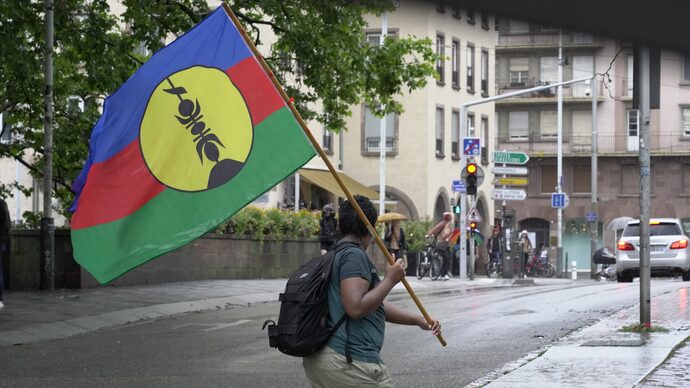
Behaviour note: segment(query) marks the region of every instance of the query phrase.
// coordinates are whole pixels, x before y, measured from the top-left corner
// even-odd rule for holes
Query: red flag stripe
[[[236,65],[226,70],[234,84],[238,88],[246,102],[251,116],[253,125],[255,126],[271,114],[286,105],[270,79],[265,73],[262,67],[254,57],[250,56],[236,64]]]

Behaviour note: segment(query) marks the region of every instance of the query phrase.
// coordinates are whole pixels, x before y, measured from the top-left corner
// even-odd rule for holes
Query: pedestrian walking
[[[407,268],[407,256],[406,258],[407,243],[405,237],[404,229],[400,225],[400,220],[392,220],[390,227],[386,226],[386,232],[384,236],[384,243],[391,254],[397,259],[402,258],[404,263],[404,267]]]
[[[520,252],[520,277],[522,278],[526,277],[526,267],[527,259],[532,249],[531,242],[529,238],[527,230],[521,230],[518,240],[518,244]]]
[[[488,238],[486,246],[489,262],[494,261],[499,262],[501,259],[503,251],[503,241],[500,232],[500,226],[494,226],[492,231],[492,235]]]
[[[4,199],[0,198],[0,309],[4,308],[4,301],[3,297],[4,281],[3,262],[9,249],[9,240],[10,222],[8,206]]]
[[[319,222],[320,229],[319,234],[321,254],[324,254],[331,249],[334,243],[336,242],[338,233],[338,222],[335,216],[335,207],[331,204],[326,204],[323,208],[321,218]]]
[[[435,319],[430,326],[423,316],[411,313],[384,300],[396,284],[404,278],[403,262],[398,258],[394,264],[388,264],[383,281],[378,277],[376,268],[365,252],[373,238],[349,201],[345,201],[339,208],[339,230],[342,237],[340,241],[354,243],[336,252],[328,288],[329,325],[334,325],[345,313],[348,317],[332,336],[325,347],[313,355],[303,358],[303,364],[306,375],[312,387],[359,387],[364,386],[393,387],[392,379],[380,356],[380,351],[384,341],[385,322],[408,325],[416,325],[425,330],[431,330],[434,335],[438,335],[441,330],[439,322]],[[377,219],[377,210],[368,198],[357,195],[355,200],[373,226]]]

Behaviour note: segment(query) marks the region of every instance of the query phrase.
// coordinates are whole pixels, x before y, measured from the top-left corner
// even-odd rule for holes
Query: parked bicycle
[[[546,277],[550,278],[555,274],[555,270],[554,266],[550,262],[548,256],[548,249],[545,248],[540,250],[532,250],[529,255],[529,259],[526,268],[527,276],[542,277]]]
[[[443,265],[443,257],[438,248],[437,247],[437,241],[435,237],[430,237],[430,239],[427,243],[426,248],[422,251],[420,251],[417,257],[417,265],[416,272],[418,279],[422,279],[429,272],[429,277],[433,280],[437,280],[441,273],[441,269]]]
[[[490,278],[495,278],[502,275],[502,261],[500,257],[491,257],[489,261],[486,266],[487,268],[487,276]]]

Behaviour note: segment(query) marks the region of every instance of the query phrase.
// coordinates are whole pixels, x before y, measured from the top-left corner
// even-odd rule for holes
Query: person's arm
[[[430,230],[427,232],[426,236],[428,236],[437,235],[442,229],[445,225],[446,224],[442,221],[437,224]]]
[[[432,330],[434,335],[438,335],[441,329],[439,321],[432,318],[433,324],[429,325],[423,315],[418,314],[414,314],[397,306],[390,302],[384,302],[384,306],[386,321],[391,323],[405,325],[416,325],[425,330]]]
[[[398,259],[393,265],[388,265],[384,279],[375,287],[369,291],[370,281],[361,277],[351,277],[343,279],[340,287],[343,306],[347,315],[353,319],[359,319],[371,313],[383,302],[385,298],[397,283],[401,281],[405,275],[402,259]]]

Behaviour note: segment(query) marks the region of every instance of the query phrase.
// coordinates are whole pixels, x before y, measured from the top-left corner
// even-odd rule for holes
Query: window
[[[439,56],[436,62],[436,70],[439,76],[437,83],[443,85],[445,80],[444,76],[445,56],[445,50],[444,35],[440,34],[437,34],[436,39],[436,52]]]
[[[489,68],[489,57],[488,50],[483,49],[481,53],[481,90],[482,96],[487,97],[489,94],[488,86]]]
[[[369,107],[365,106],[364,129],[364,147],[363,152],[368,153],[379,152],[380,148],[380,126],[381,119],[373,115]],[[396,148],[395,136],[396,122],[395,114],[387,114],[385,121],[386,129],[386,138],[385,143],[387,152],[393,152]]]
[[[591,111],[587,110],[574,110],[572,113],[572,150],[582,152],[587,151],[591,151],[592,119]]]
[[[468,24],[470,24],[474,25],[475,23],[475,11],[473,10],[467,10],[467,20]]]
[[[444,146],[443,142],[444,138],[444,107],[436,107],[436,142],[435,146],[436,156],[442,158],[444,155]]]
[[[688,82],[690,82],[690,55],[685,55],[683,58],[683,81]]]
[[[489,145],[489,136],[488,121],[488,117],[482,115],[481,120],[481,130],[480,134],[481,154],[481,160],[484,165],[489,163],[488,153]]]
[[[467,48],[467,91],[470,93],[474,93],[475,88],[474,85],[474,46],[468,43]]]
[[[461,17],[461,12],[460,7],[454,6],[451,7],[452,11],[452,17],[458,19],[462,18]]]
[[[591,193],[591,165],[574,165],[573,168],[572,184],[573,186],[573,193]]]
[[[550,165],[544,165],[540,167],[541,181],[541,188],[540,186],[541,193],[552,193],[556,191],[557,176],[557,171],[556,166]]]
[[[690,107],[682,107],[681,109],[682,123],[682,136],[686,137],[690,137]]]
[[[626,97],[632,97],[634,88],[634,55],[627,55],[627,71],[624,88]],[[686,66],[686,74],[690,75],[688,72],[689,68],[688,70]]]
[[[592,77],[594,70],[594,60],[592,56],[572,56],[572,70],[573,74],[572,79]],[[585,97],[589,96],[588,92],[591,92],[591,87],[590,82],[580,83],[571,85],[573,92],[573,97]]]
[[[540,76],[539,80],[543,83],[554,83],[558,82],[558,57],[540,57]]]
[[[523,21],[511,19],[509,22],[509,33],[512,34],[525,34],[529,33],[529,23]]]
[[[460,88],[459,74],[460,70],[460,44],[459,40],[453,39],[452,44],[452,53],[451,57],[452,67],[452,86],[455,88]]]
[[[323,136],[322,147],[324,151],[328,153],[332,153],[333,151],[333,135],[332,131],[324,128],[323,132]]]
[[[528,79],[529,62],[528,58],[510,58],[509,63],[509,68],[510,82],[512,86],[525,86]]]
[[[540,114],[540,134],[542,139],[557,139],[557,111],[541,111]]]
[[[638,136],[639,126],[639,111],[637,110],[628,110],[628,136],[636,137]]]
[[[509,112],[509,135],[511,140],[527,140],[528,136],[528,126],[529,116],[528,112],[524,111],[520,111],[516,112]]]
[[[453,109],[451,116],[451,152],[452,158],[457,159],[461,158],[460,149],[460,145],[459,141],[460,137],[460,116],[459,111]]]
[[[468,137],[476,137],[475,120],[475,118],[474,113],[468,111],[467,116],[467,131]]]
[[[483,12],[481,14],[481,27],[486,30],[489,30],[489,16],[487,13]]]

